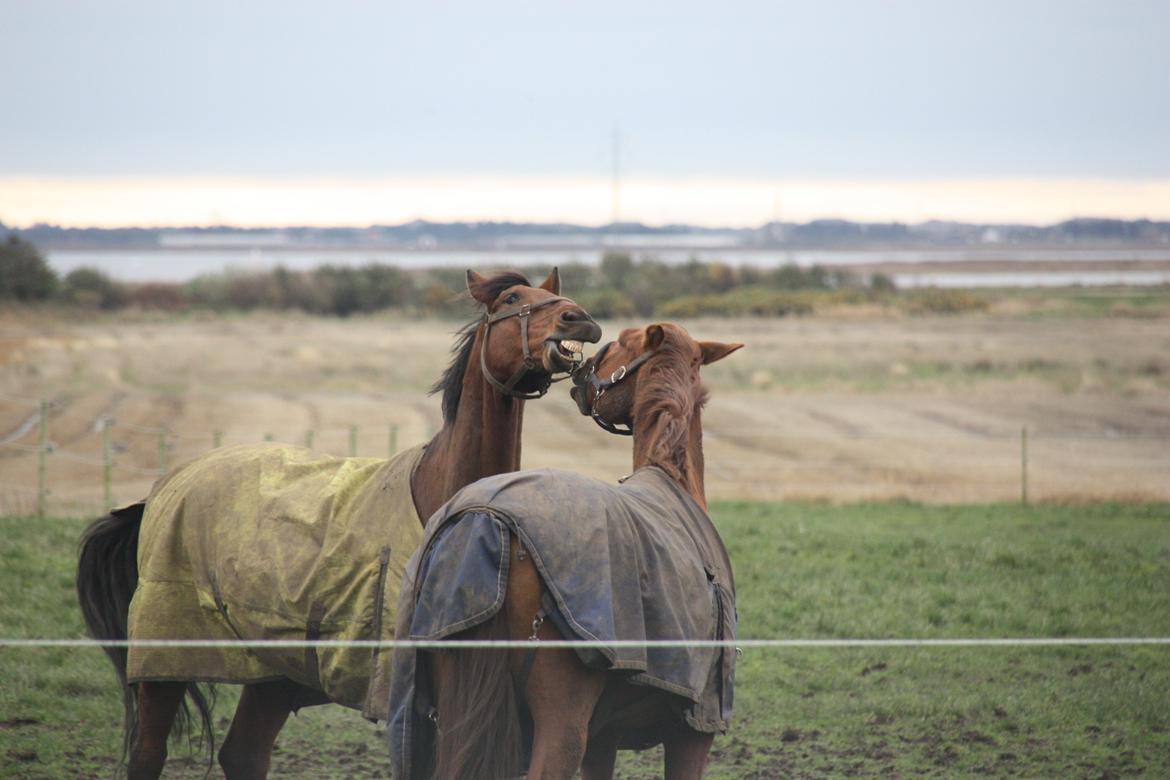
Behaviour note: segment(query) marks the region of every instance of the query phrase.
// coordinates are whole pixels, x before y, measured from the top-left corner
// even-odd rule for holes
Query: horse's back
[[[723,731],[730,717],[735,654],[716,647],[650,647],[616,640],[729,640],[736,634],[734,577],[724,544],[704,509],[657,468],[645,468],[618,486],[560,470],[538,469],[489,477],[462,489],[428,521],[425,538],[407,576],[399,607],[399,637],[430,640],[445,638],[491,618],[503,605],[511,533],[516,535],[529,553],[554,606],[548,617],[571,639],[598,640],[602,647],[578,655],[591,667],[623,672],[633,682],[678,695],[687,701],[684,716],[689,726],[701,731]],[[413,654],[397,652],[394,673],[405,690],[413,676]]]
[[[422,450],[410,450],[390,460],[329,457],[296,447],[269,444],[219,449],[180,467],[159,482],[148,499],[139,545],[139,586],[130,609],[131,638],[232,639],[376,638],[383,626],[392,628],[396,593],[406,561],[422,536],[410,491],[410,476]],[[362,705],[371,653],[338,649],[253,652],[239,649],[173,650],[151,648],[130,653],[130,679],[196,679],[249,682],[283,676],[326,691],[333,699],[354,706]]]

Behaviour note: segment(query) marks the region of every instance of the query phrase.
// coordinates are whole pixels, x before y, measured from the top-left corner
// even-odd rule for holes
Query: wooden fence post
[[[311,428],[304,433],[304,439],[305,447],[310,450],[314,449],[315,433]]]
[[[157,446],[158,454],[158,470],[159,474],[165,474],[167,470],[167,433],[165,429],[160,429],[157,434],[158,440]]]
[[[36,513],[38,519],[44,519],[46,512],[46,501],[48,493],[47,482],[47,465],[46,460],[48,452],[48,411],[49,405],[47,401],[41,400],[39,408],[39,426],[37,456],[37,504]]]
[[[388,450],[389,456],[392,457],[396,454],[397,450],[398,426],[396,425],[391,425],[389,429]]]
[[[101,427],[103,470],[103,488],[104,506],[106,513],[113,509],[112,487],[112,476],[113,460],[112,437],[111,430],[113,423],[113,419],[109,417],[103,417]]]
[[[349,453],[350,457],[355,457],[357,454],[357,445],[358,427],[355,425],[351,425],[349,429]]]
[[[1020,440],[1021,446],[1021,502],[1024,506],[1028,504],[1028,444],[1027,429],[1024,425],[1021,429],[1021,436]]]

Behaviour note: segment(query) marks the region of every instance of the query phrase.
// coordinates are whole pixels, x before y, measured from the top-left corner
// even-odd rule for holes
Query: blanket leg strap
[[[307,641],[315,641],[320,639],[320,627],[325,611],[325,605],[320,602],[314,602],[310,608],[306,629],[305,637]],[[308,646],[305,650],[305,658],[304,662],[307,672],[316,681],[316,685],[320,687],[319,666],[319,660],[315,646]]]
[[[521,669],[515,683],[519,700],[524,702],[527,681],[530,675],[538,647],[533,646],[525,653]],[[539,631],[546,617],[546,611],[541,607],[536,614],[532,623],[532,633],[528,639],[535,643],[539,642]]]

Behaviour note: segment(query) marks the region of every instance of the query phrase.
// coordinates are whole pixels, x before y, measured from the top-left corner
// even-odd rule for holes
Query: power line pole
[[[620,144],[621,140],[620,135],[620,129],[616,124],[613,129],[612,140],[612,223],[616,225],[620,220]]]

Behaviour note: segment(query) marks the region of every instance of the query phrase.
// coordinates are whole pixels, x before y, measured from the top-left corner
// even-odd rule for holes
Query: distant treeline
[[[297,310],[312,314],[344,316],[390,310],[402,310],[442,316],[469,315],[463,268],[406,269],[374,263],[359,267],[324,265],[305,272],[280,268],[263,272],[226,272],[204,275],[185,283],[123,283],[94,268],[78,268],[60,278],[31,243],[12,235],[0,245],[0,298],[29,302],[51,302],[80,307],[109,310],[128,308],[174,311],[198,309],[220,311]],[[845,269],[788,265],[776,268],[733,267],[724,263],[692,260],[679,266],[617,252],[606,254],[597,266],[576,263],[560,267],[564,290],[596,317],[776,316],[809,314],[818,306],[876,303],[895,306],[909,312],[954,312],[985,308],[984,299],[962,291],[914,291],[899,293],[890,277],[878,273],[864,278]],[[542,278],[547,269],[530,269],[533,279]]]
[[[868,223],[837,219],[823,219],[802,223],[773,221],[751,228],[707,228],[688,225],[648,226],[634,221],[593,226],[556,223],[496,222],[492,221],[444,223],[418,220],[398,225],[375,225],[367,227],[335,227],[291,226],[276,228],[242,228],[226,226],[150,228],[82,228],[40,224],[19,230],[0,224],[0,242],[15,234],[41,246],[56,248],[157,248],[173,241],[195,242],[189,245],[226,245],[243,246],[276,238],[278,247],[497,247],[513,239],[551,244],[587,237],[597,242],[616,236],[637,241],[637,237],[653,238],[659,245],[673,236],[718,235],[742,247],[782,246],[949,246],[1114,243],[1165,244],[1170,241],[1170,221],[1077,218],[1049,225],[985,224],[939,221],[911,224],[898,222]]]

